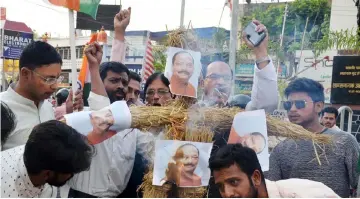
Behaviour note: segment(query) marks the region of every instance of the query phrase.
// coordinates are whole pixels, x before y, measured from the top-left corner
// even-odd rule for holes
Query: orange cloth
[[[196,90],[193,85],[189,82],[186,84],[185,85],[179,82],[175,76],[176,75],[172,75],[170,82],[170,89],[173,94],[185,96],[194,97],[195,99],[196,95]]]

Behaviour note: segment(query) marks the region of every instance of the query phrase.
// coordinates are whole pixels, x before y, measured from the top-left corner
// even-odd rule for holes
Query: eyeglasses
[[[212,74],[205,77],[213,80],[217,80],[221,78],[225,81],[228,82],[232,80],[232,76],[226,75],[224,75]]]
[[[292,101],[283,101],[283,106],[285,110],[289,111],[295,103],[295,107],[298,109],[302,109],[305,108],[307,103],[310,103],[304,100],[294,100]]]
[[[52,85],[56,83],[60,83],[62,82],[64,78],[63,76],[59,76],[58,78],[50,77],[45,77],[38,73],[33,70],[31,71],[38,76],[42,79],[43,79],[46,84],[48,85]]]
[[[154,96],[156,92],[159,96],[164,96],[168,94],[169,93],[171,92],[168,90],[156,90],[158,91],[152,90],[148,90],[146,93],[146,95],[150,96]]]

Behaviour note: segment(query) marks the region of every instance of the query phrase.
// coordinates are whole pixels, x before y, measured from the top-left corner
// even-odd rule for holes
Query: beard
[[[258,191],[255,187],[251,178],[252,177],[249,177],[250,187],[247,195],[246,198],[258,198]]]
[[[122,89],[118,89],[114,91],[108,91],[108,90],[106,91],[111,103],[116,102],[114,101],[119,101],[124,100],[126,95],[125,94],[124,90]]]
[[[68,181],[74,176],[72,174],[71,177],[68,179],[64,181],[60,181],[58,176],[57,174],[51,178],[47,181],[48,184],[52,186],[59,187],[64,186],[67,182]]]

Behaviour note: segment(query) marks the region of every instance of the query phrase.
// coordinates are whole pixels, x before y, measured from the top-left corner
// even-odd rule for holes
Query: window
[[[70,59],[70,52],[69,48],[65,48],[64,50],[64,54],[63,59],[68,59],[66,60]]]

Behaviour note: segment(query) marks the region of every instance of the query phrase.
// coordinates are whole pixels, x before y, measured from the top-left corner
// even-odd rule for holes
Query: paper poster
[[[266,115],[264,110],[258,110],[254,111],[248,111],[239,113],[235,116],[229,137],[228,142],[230,144],[240,143],[244,146],[251,148],[256,152],[261,166],[263,171],[269,170],[269,161],[268,144],[268,140],[266,120]]]
[[[155,144],[155,159],[154,166],[153,185],[162,186],[165,182],[169,181],[176,184],[180,187],[194,187],[207,186],[210,178],[210,170],[208,167],[208,163],[213,143],[187,142],[188,141],[167,140],[157,140]]]
[[[173,94],[178,95],[191,97],[196,98],[197,96],[197,90],[199,78],[201,71],[201,63],[200,61],[201,57],[201,53],[188,50],[184,50],[180,48],[169,47],[167,51],[167,59],[165,71],[165,75],[170,81],[170,89]]]
[[[65,121],[66,119],[66,124],[72,127],[80,133],[89,137],[91,137],[92,144],[96,144],[99,143],[115,134],[119,131],[130,128],[131,124],[131,116],[130,111],[125,101],[117,101],[109,106],[97,111],[86,111],[76,112],[69,114],[64,115]]]

